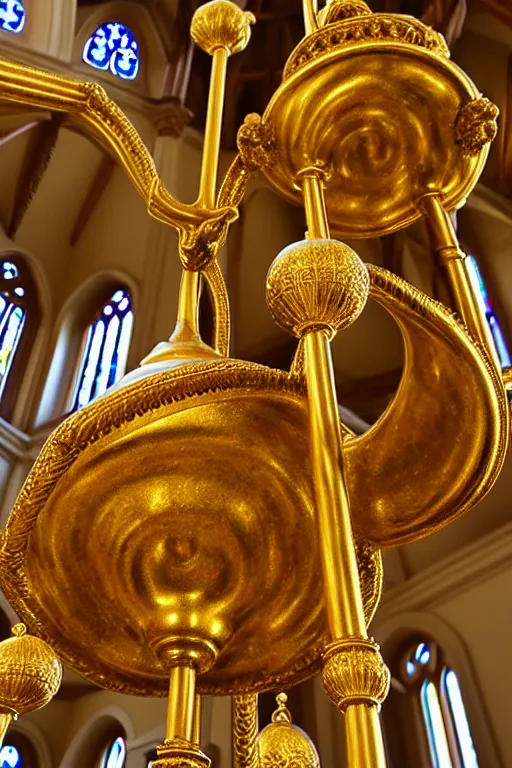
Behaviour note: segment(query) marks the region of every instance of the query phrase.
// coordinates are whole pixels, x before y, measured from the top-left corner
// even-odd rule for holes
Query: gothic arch
[[[29,721],[23,719],[15,723],[9,730],[4,743],[9,743],[9,733],[18,734],[30,744],[31,750],[35,753],[36,763],[38,768],[52,768],[52,760],[50,750],[43,734],[39,728]]]
[[[92,275],[69,296],[62,309],[55,325],[51,347],[51,358],[48,362],[48,372],[38,409],[35,427],[40,426],[64,415],[69,398],[84,332],[94,317],[96,311],[116,287],[125,286],[130,292],[135,311],[138,303],[138,286],[130,275],[114,270],[107,270]],[[132,359],[129,357],[128,367]]]
[[[134,726],[130,717],[120,706],[110,706],[101,709],[94,713],[80,728],[74,736],[68,747],[59,768],[76,768],[76,766],[94,766],[101,752],[102,747],[106,745],[109,738],[115,734],[124,736],[129,743],[135,736]]]
[[[168,63],[168,59],[161,36],[153,19],[145,7],[120,0],[115,1],[101,6],[89,14],[82,23],[77,33],[74,45],[73,59],[80,71],[87,74],[90,79],[104,78],[119,85],[127,86],[149,97],[158,98],[162,97]],[[85,44],[98,27],[109,21],[117,21],[127,26],[134,34],[139,44],[139,53],[141,61],[141,69],[138,77],[132,81],[123,81],[109,74],[93,69],[82,61],[82,55]]]
[[[449,623],[435,615],[426,611],[411,611],[393,615],[381,623],[377,620],[373,628],[377,640],[380,644],[385,660],[392,657],[399,647],[404,645],[408,639],[422,636],[433,639],[443,650],[449,665],[455,669],[464,692],[464,701],[476,747],[481,759],[481,764],[505,768],[492,728],[489,716],[480,693],[477,674],[468,651],[463,640]]]

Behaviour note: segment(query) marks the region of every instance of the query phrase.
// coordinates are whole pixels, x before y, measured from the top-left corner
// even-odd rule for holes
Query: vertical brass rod
[[[465,260],[466,256],[460,248],[457,236],[452,222],[440,199],[437,195],[428,195],[423,198],[422,203],[430,229],[433,246],[438,256],[440,262],[446,269],[452,290],[457,309],[470,333],[478,341],[489,351],[499,371],[501,366],[492,334],[483,309],[471,281]]]
[[[195,691],[196,673],[194,667],[184,666],[178,666],[171,669],[166,734],[166,740],[181,739],[189,742],[193,742],[194,728]]]
[[[311,34],[318,29],[317,12],[318,14],[318,0],[303,0],[303,12],[305,32],[306,36]]]
[[[342,442],[331,352],[327,333],[323,329],[305,335],[305,358],[311,429],[311,450],[325,591],[326,609],[330,633],[333,639],[356,635],[366,637],[366,628],[352,531],[349,501],[344,482],[342,465]]]
[[[2,711],[4,712],[0,712],[0,748],[2,747],[7,731],[13,719],[13,713]]]
[[[213,52],[207,116],[206,121],[201,173],[199,197],[197,202],[202,206],[209,209],[215,208],[217,179],[225,90],[227,63],[229,52],[227,48],[221,46]]]
[[[199,301],[200,273],[187,270],[183,270],[181,280],[179,292],[178,304],[177,331],[181,333],[185,330],[195,336],[199,336],[199,320],[198,313]]]
[[[194,711],[193,724],[193,734],[192,739],[193,743],[199,746],[201,739],[202,708],[202,697],[200,694],[196,694],[195,697]]]
[[[304,175],[303,180],[303,192],[306,216],[308,227],[308,237],[311,239],[326,239],[330,237],[329,227],[323,191],[323,183],[318,173],[313,171],[310,175]]]
[[[258,694],[247,694],[232,697],[232,760],[233,768],[258,768],[258,752],[257,748],[258,724]]]
[[[346,714],[347,750],[347,765],[351,768],[378,768],[387,764],[378,711],[376,707],[369,707],[364,704],[357,704],[348,707]]]

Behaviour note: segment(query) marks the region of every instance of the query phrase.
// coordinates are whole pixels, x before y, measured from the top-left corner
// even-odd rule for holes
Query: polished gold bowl
[[[341,238],[375,237],[393,232],[412,223],[423,215],[418,201],[430,191],[442,195],[447,211],[459,207],[470,193],[482,172],[489,151],[485,140],[470,153],[457,130],[462,111],[480,97],[479,91],[465,73],[449,60],[449,53],[443,37],[415,19],[387,14],[373,14],[344,20],[321,28],[304,39],[288,60],[282,83],[273,96],[263,116],[264,123],[271,127],[280,151],[262,171],[270,183],[287,198],[302,204],[300,176],[306,168],[317,168],[326,172],[325,199],[332,230]]]
[[[27,480],[2,537],[0,556],[0,578],[10,602],[35,633],[50,642],[65,662],[103,687],[143,695],[165,695],[169,673],[157,649],[179,637],[177,645],[207,648],[214,664],[199,677],[199,690],[208,693],[239,693],[289,685],[315,672],[327,637],[309,459],[308,410],[302,377],[239,361],[220,358],[192,362],[130,381],[66,420],[50,437]],[[346,473],[358,546],[358,562],[367,624],[377,605],[383,580],[378,548],[413,540],[442,526],[475,504],[490,488],[502,464],[506,445],[506,402],[503,384],[464,330],[447,310],[380,268],[370,267],[371,295],[395,316],[404,335],[405,372],[396,397],[376,425],[361,437],[345,436]]]

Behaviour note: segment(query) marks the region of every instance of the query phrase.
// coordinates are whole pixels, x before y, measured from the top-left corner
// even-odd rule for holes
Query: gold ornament
[[[327,694],[340,711],[344,712],[349,706],[359,704],[380,705],[387,696],[390,685],[390,674],[380,654],[379,646],[370,639],[353,637],[336,641],[327,647],[323,660],[322,681]]]
[[[255,23],[256,19],[252,13],[243,11],[234,3],[227,0],[211,0],[197,9],[192,20],[191,35],[194,42],[203,50],[211,55],[220,48],[225,48],[232,54],[243,51],[250,40],[250,25]]]
[[[256,744],[256,740],[258,733],[258,694],[248,694],[232,697],[232,740],[233,768],[258,768],[258,754]]]
[[[499,114],[499,108],[488,99],[483,97],[467,102],[458,113],[455,125],[455,134],[456,142],[462,146],[463,153],[468,156],[477,156],[487,144],[491,143],[496,137],[498,129],[497,121]]]
[[[211,760],[196,746],[182,739],[176,738],[172,740],[166,740],[163,745],[157,747],[157,760],[151,762],[148,768],[210,768]]]
[[[320,768],[320,763],[317,751],[309,736],[301,729],[292,724],[291,715],[286,706],[287,700],[286,694],[281,693],[275,698],[279,706],[272,716],[272,723],[262,730],[257,739],[258,761],[260,768]]]
[[[17,624],[11,629],[14,636],[0,643],[0,708],[9,710],[18,715],[33,711],[44,707],[58,691],[62,676],[62,666],[54,651],[42,640],[27,634],[25,625]]]
[[[363,16],[367,16],[372,14],[370,7],[362,0],[327,0],[327,4],[318,15],[319,26],[324,26],[328,24],[332,24],[350,18]]]
[[[369,293],[369,279],[367,269],[357,254],[349,247],[335,240],[308,240],[292,244],[283,250],[272,263],[267,278],[266,296],[267,304],[274,319],[280,326],[300,338],[312,327],[325,327],[334,333],[352,323],[364,309]]]

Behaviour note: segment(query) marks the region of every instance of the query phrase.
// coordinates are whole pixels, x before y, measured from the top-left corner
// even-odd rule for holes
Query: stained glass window
[[[88,40],[83,50],[83,60],[88,64],[103,71],[108,71],[124,80],[133,80],[137,77],[140,66],[140,61],[138,44],[132,32],[125,26],[116,22],[108,22],[97,28],[93,35]]]
[[[130,293],[124,289],[117,289],[101,309],[87,331],[84,346],[84,350],[73,400],[73,410],[83,407],[96,397],[103,394],[124,374],[126,365],[133,323],[133,314]]]
[[[25,25],[26,16],[24,6],[21,0],[0,0],[0,29],[9,32],[18,34],[21,33]]]
[[[23,764],[21,756],[17,748],[9,745],[4,745],[0,750],[0,768],[23,768]]]
[[[440,648],[433,642],[419,642],[409,649],[402,663],[402,679],[410,695],[419,696],[424,726],[433,768],[480,768],[474,745],[459,683],[456,673],[446,665]]]
[[[1,262],[0,271],[0,396],[2,395],[13,360],[15,354],[19,344],[25,323],[26,315],[25,304],[23,300],[25,293],[25,288],[21,283],[21,279],[18,268],[13,261],[6,260]]]
[[[120,737],[107,747],[102,757],[99,768],[124,768],[126,756],[126,744],[124,738]]]
[[[510,355],[501,329],[495,313],[492,301],[489,296],[486,286],[484,282],[476,259],[471,255],[466,257],[466,261],[471,281],[476,294],[479,298],[481,303],[481,309],[485,313],[498,353],[503,368],[511,367],[512,363]]]

